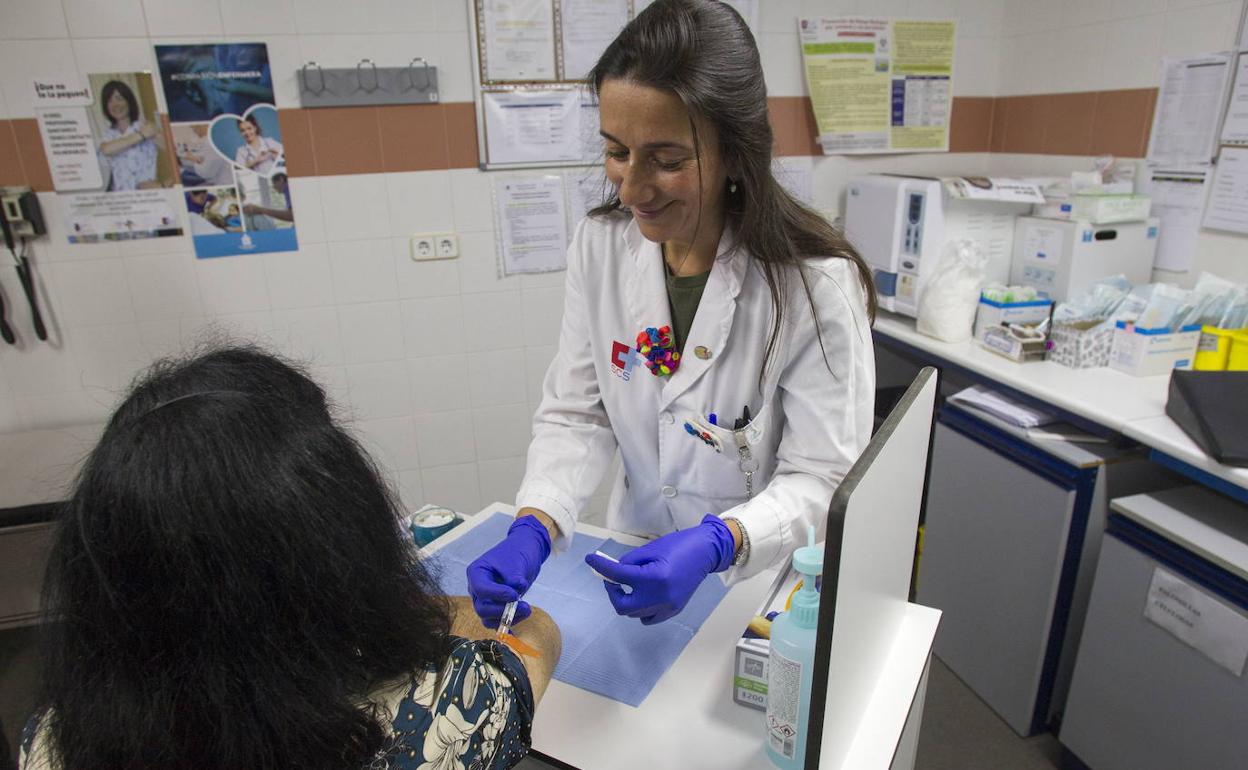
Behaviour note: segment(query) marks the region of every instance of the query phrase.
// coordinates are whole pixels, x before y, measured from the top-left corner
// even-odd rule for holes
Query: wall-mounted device
[[[31,318],[37,338],[46,341],[48,334],[38,306],[32,267],[26,251],[27,239],[43,235],[47,232],[38,199],[29,187],[1,187],[0,192],[0,229],[3,233],[4,244],[14,260],[16,270],[31,311]],[[10,345],[16,344],[16,336],[6,317],[2,299],[0,299],[0,336]]]

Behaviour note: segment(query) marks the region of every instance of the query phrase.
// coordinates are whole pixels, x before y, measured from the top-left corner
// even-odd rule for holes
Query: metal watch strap
[[[750,551],[750,541],[748,532],[743,524],[739,519],[733,518],[724,518],[725,522],[735,522],[741,534],[741,546],[735,554],[731,563],[732,566],[739,566],[743,564],[748,560]]]

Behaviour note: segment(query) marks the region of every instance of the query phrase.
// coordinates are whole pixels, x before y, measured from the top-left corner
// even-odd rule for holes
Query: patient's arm
[[[532,606],[532,615],[512,627],[512,633],[521,640],[541,653],[541,658],[520,657],[528,673],[536,702],[540,702],[560,656],[562,644],[559,629],[551,617],[539,607]],[[495,630],[484,627],[474,609],[470,598],[465,596],[448,597],[452,607],[453,619],[451,630],[452,635],[474,640],[495,638]]]

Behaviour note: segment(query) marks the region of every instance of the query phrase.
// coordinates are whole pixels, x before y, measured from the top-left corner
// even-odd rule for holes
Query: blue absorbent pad
[[[636,619],[616,615],[601,581],[584,562],[585,556],[598,550],[617,558],[633,548],[629,545],[577,533],[568,552],[552,554],[524,599],[550,613],[562,633],[563,651],[553,676],[558,680],[635,707],[640,705],[660,678],[673,663],[728,590],[718,576],[712,575],[705,579],[683,611],[669,621],[646,627]],[[427,564],[438,576],[442,590],[449,595],[467,595],[466,566],[504,537],[514,518],[502,513],[497,513],[429,556]]]

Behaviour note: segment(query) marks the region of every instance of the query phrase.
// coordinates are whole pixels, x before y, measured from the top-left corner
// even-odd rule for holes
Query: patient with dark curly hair
[[[231,347],[153,366],[121,403],[79,474],[71,497],[63,508],[45,582],[46,654],[43,703],[22,734],[21,767],[72,770],[299,768],[509,768],[529,749],[531,720],[561,651],[559,631],[547,614],[537,611],[514,630],[540,657],[522,657],[490,638],[465,597],[444,597],[403,531],[398,505],[372,460],[332,416],[323,390],[298,369],[257,348]]]

